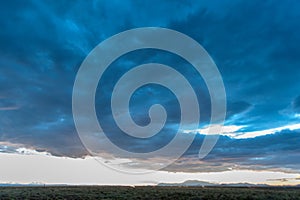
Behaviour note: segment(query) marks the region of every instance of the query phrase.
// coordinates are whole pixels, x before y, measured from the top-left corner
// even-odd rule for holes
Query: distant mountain
[[[1,184],[0,182],[0,187],[11,187],[9,186],[14,187],[24,186],[22,184],[8,183],[3,183]]]
[[[218,184],[216,184],[208,182],[201,181],[195,180],[190,180],[186,181],[182,183],[160,183],[156,186],[203,186],[201,187],[208,186],[218,186]]]
[[[187,180],[187,181],[180,183],[160,183],[156,185],[159,186],[178,186],[189,187],[187,186],[202,187],[212,186],[219,187],[272,187],[272,186],[265,184],[260,184],[242,183],[237,183],[223,184],[219,184],[207,182],[195,180]],[[295,187],[300,187],[300,185],[296,186],[292,186]],[[289,187],[288,185],[287,187]]]
[[[35,183],[22,184],[18,183],[0,183],[0,187],[36,187],[51,186],[69,186],[66,184],[51,184],[37,183],[39,182]]]

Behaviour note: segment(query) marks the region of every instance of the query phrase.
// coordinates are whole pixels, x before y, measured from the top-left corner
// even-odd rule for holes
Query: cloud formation
[[[299,123],[300,103],[300,88],[298,83],[300,79],[300,37],[298,2],[294,1],[285,2],[237,1],[229,1],[217,2],[205,1],[197,3],[193,1],[177,2],[163,1],[140,2],[114,1],[108,2],[98,1],[67,1],[53,2],[32,0],[25,2],[9,1],[0,5],[0,140],[41,151],[46,151],[58,156],[82,157],[88,154],[78,138],[72,116],[72,90],[76,74],[82,61],[97,44],[120,31],[145,26],[157,26],[170,28],[187,34],[203,45],[216,63],[223,77],[228,99],[228,109],[225,126],[243,127],[242,131],[247,132],[267,130]],[[115,83],[125,72],[140,64],[156,62],[171,66],[182,73],[190,82],[197,94],[201,115],[201,125],[207,125],[210,118],[210,108],[211,104],[208,91],[201,77],[197,75],[191,65],[181,58],[170,53],[148,49],[129,53],[121,57],[112,64],[100,81],[96,98],[96,107],[99,121],[104,124],[111,140],[127,150],[140,152],[153,150],[161,147],[169,142],[177,131],[180,114],[177,101],[173,94],[165,88],[153,85],[149,85],[139,89],[133,96],[130,108],[134,120],[141,125],[149,124],[148,108],[155,103],[160,103],[166,108],[168,115],[167,126],[156,136],[144,141],[130,138],[118,129],[112,117],[110,107],[110,94]],[[190,149],[182,159],[168,170],[181,171],[222,170],[249,166],[252,169],[266,169],[299,170],[298,146],[298,131],[278,130],[277,134],[242,140],[222,136],[214,151],[203,161],[206,168],[201,166],[194,151],[201,143],[203,136],[199,135]]]

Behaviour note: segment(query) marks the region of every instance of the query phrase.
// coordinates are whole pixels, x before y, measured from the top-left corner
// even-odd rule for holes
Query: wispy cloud
[[[292,125],[287,125],[275,128],[263,130],[258,131],[246,132],[236,132],[236,136],[237,135],[235,138],[239,139],[248,138],[252,138],[256,137],[271,134],[275,134],[273,133],[279,132],[283,130],[295,130],[300,129],[300,124],[290,124]]]
[[[237,135],[239,130],[245,127],[246,126],[230,125],[211,125],[209,126],[205,126],[205,127],[193,130],[184,130],[183,133],[197,133],[205,135],[224,135],[233,137]]]
[[[14,110],[18,110],[20,108],[16,106],[12,106],[10,107],[0,107],[0,111]]]
[[[295,130],[300,129],[300,124],[290,124],[283,126],[269,129],[254,131],[240,131],[247,126],[239,125],[214,125],[206,126],[206,127],[193,130],[184,130],[183,133],[196,133],[206,135],[215,135],[213,134],[219,135],[223,135],[228,136],[232,138],[239,139],[243,139],[252,138],[265,135],[274,134],[283,130],[288,130],[292,131]]]

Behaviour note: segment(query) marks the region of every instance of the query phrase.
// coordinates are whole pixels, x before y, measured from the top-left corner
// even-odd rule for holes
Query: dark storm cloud
[[[293,112],[299,113],[300,103],[299,99],[300,90],[298,82],[300,78],[300,50],[299,5],[297,1],[278,2],[270,1],[229,1],[215,2],[207,1],[199,2],[145,1],[141,2],[119,1],[106,2],[102,1],[28,1],[24,2],[8,1],[0,5],[0,140],[6,141],[50,152],[54,155],[80,157],[87,153],[82,146],[75,129],[72,116],[71,97],[75,75],[81,63],[88,53],[100,42],[117,33],[131,28],[147,26],[160,26],[174,29],[190,36],[202,44],[215,61],[223,77],[228,100],[227,124],[245,126],[245,131],[266,129],[286,125],[288,119],[290,123],[299,123],[299,118],[289,118],[281,111],[292,105]],[[210,117],[210,99],[205,84],[186,61],[166,52],[146,50],[125,55],[114,63],[101,80],[97,91],[96,102],[97,113],[114,141],[130,151],[150,151],[167,143],[177,131],[180,114],[174,95],[164,89],[153,86],[144,87],[134,94],[130,108],[134,120],[141,125],[149,123],[148,110],[153,103],[162,103],[168,112],[168,125],[158,136],[145,141],[133,141],[129,138],[120,140],[120,131],[112,119],[110,107],[110,97],[113,86],[121,75],[136,65],[152,62],[162,63],[172,66],[186,76],[196,91],[201,111],[201,122],[206,124]],[[222,159],[235,161],[225,163],[239,163],[245,166],[264,165],[273,167],[290,166],[295,169],[297,165],[295,141],[298,133],[283,132],[279,134],[251,139],[239,140],[222,137],[216,148],[207,159],[207,163],[216,162],[223,170]],[[274,147],[273,142],[277,137],[285,140],[278,140]],[[292,152],[289,157],[281,156],[288,152]],[[202,135],[195,142],[199,145]],[[188,155],[193,155],[189,150]]]
[[[107,3],[99,1],[62,1],[58,2],[36,1],[20,2],[14,0],[0,4],[1,13],[0,52],[0,90],[1,99],[0,106],[1,139],[17,143],[44,149],[56,155],[81,156],[85,153],[76,133],[72,118],[71,103],[72,88],[76,73],[83,59],[93,47],[106,38],[121,31],[141,25],[165,25],[172,19],[179,19],[186,16],[197,8],[188,3],[163,3],[158,10],[151,1],[146,6],[128,2],[115,2]],[[166,10],[176,10],[180,7],[181,11],[171,16],[164,15]],[[158,18],[149,18],[149,13],[156,12]],[[105,105],[99,108],[104,111]],[[138,12],[133,14],[132,9]],[[105,92],[109,94],[110,90]],[[109,81],[110,77],[105,80]]]
[[[189,35],[196,39],[203,45],[213,58],[222,73],[227,91],[228,100],[237,101],[244,101],[254,106],[246,115],[239,119],[239,123],[243,123],[249,125],[249,130],[254,129],[262,129],[274,126],[275,127],[281,125],[284,121],[285,116],[281,116],[278,111],[286,107],[299,91],[299,84],[295,84],[299,78],[300,70],[299,66],[300,62],[299,47],[300,42],[298,21],[299,13],[296,8],[300,5],[294,1],[290,1],[282,4],[269,1],[261,2],[252,1],[246,2],[236,2],[214,12],[205,8],[192,15],[183,23],[174,23],[172,27]],[[273,122],[278,120],[278,125]],[[220,15],[215,15],[217,11]]]

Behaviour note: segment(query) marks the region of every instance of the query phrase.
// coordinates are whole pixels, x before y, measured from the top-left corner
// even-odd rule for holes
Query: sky
[[[277,184],[268,179],[291,180],[277,183],[292,184],[299,184],[300,167],[300,49],[299,2],[295,0],[281,1],[130,1],[46,1],[31,0],[24,2],[12,0],[0,3],[0,158],[0,182],[35,182],[79,184],[135,184],[163,182],[173,182],[198,179],[216,182],[245,182]],[[111,170],[91,158],[91,153],[78,134],[74,122],[72,111],[72,92],[77,73],[84,60],[97,45],[112,36],[126,30],[142,27],[159,27],[171,29],[185,34],[201,44],[214,61],[222,77],[226,93],[227,108],[226,117],[219,139],[211,152],[203,159],[198,159],[198,151],[207,134],[211,112],[211,100],[205,83],[190,63],[178,56],[166,51],[151,49],[144,49],[130,52],[120,57],[112,63],[102,76],[97,88],[95,99],[95,108],[98,120],[112,142],[126,151],[141,153],[150,152],[160,148],[167,144],[178,134],[184,139],[191,135],[195,137],[191,145],[177,161],[152,175],[135,176]],[[110,105],[112,89],[122,75],[138,65],[156,62],[171,66],[182,74],[191,84],[196,93],[200,110],[200,122],[197,128],[178,130],[181,114],[178,101],[172,92],[166,88],[155,84],[146,85],[138,89],[132,96],[129,109],[132,119],[141,126],[149,124],[148,109],[154,104],[160,103],[168,114],[165,126],[157,135],[143,140],[130,137],[122,132],[115,122]],[[98,159],[109,159],[112,165],[132,169],[136,163],[143,163],[136,168],[142,169],[166,162],[171,158],[165,156],[142,158],[129,157],[99,146]],[[85,172],[95,173],[98,178],[85,178]],[[40,165],[45,159],[49,165]],[[51,168],[55,165],[59,166],[55,171]],[[66,171],[73,167],[74,171]]]

